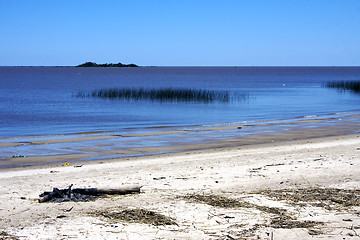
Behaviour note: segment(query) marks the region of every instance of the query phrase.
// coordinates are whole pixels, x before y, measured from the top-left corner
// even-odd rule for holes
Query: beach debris
[[[153,180],[159,180],[166,179],[166,177],[154,177]]]
[[[263,169],[263,167],[259,167],[258,168],[254,168],[248,169],[250,170],[248,171],[252,173],[257,172]]]
[[[74,207],[73,205],[71,208],[67,209],[63,209],[64,212],[70,212]]]
[[[325,188],[317,188],[313,188],[293,189],[269,190],[265,190],[256,193],[261,194],[277,200],[284,200],[294,205],[310,205],[314,206],[321,207],[328,210],[334,209],[335,210],[342,210],[356,206],[360,206],[360,189],[349,190],[351,189]]]
[[[20,239],[16,237],[16,236],[4,231],[1,231],[0,234],[0,240],[17,240]]]
[[[64,166],[69,166],[70,165],[67,161],[66,163],[65,161]]]
[[[297,228],[307,228],[307,229],[316,227],[324,224],[323,222],[311,221],[307,221],[309,220],[302,221],[294,220],[288,216],[278,216],[273,218],[272,217],[270,224],[268,224],[269,227],[276,228],[288,229]]]
[[[139,193],[142,186],[137,185],[133,185],[123,186],[121,188],[111,189],[86,188],[76,188],[72,189],[73,183],[67,189],[63,189],[53,188],[53,192],[45,192],[39,195],[39,200],[37,200],[41,203],[48,202],[57,202],[76,201],[74,202],[94,200],[100,196],[109,195],[122,195],[135,193]]]
[[[104,212],[98,212],[94,214],[98,216],[104,217],[112,221],[119,222],[125,222],[145,224],[157,226],[174,225],[178,225],[173,218],[169,217],[153,211],[145,209],[141,209],[137,208],[138,209],[127,209],[118,211]]]
[[[209,194],[187,194],[187,195],[180,197],[188,201],[196,202],[206,204],[217,207],[228,208],[253,208],[266,213],[282,216],[288,216],[288,212],[284,209],[280,208],[263,206],[252,203],[245,201],[234,199],[219,195]]]

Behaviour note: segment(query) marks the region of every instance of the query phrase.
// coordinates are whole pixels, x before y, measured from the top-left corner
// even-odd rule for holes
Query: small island
[[[75,67],[140,67],[135,64],[125,64],[119,63],[121,62],[115,64],[113,63],[98,64],[94,62],[88,62],[81,64]]]

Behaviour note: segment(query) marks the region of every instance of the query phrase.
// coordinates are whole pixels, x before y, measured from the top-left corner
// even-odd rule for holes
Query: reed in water
[[[236,98],[227,91],[218,91],[198,89],[176,88],[145,89],[143,88],[135,89],[137,88],[111,88],[109,89],[104,89],[94,90],[90,92],[78,92],[76,97],[86,97],[107,98],[114,99],[137,100],[163,101],[170,102],[228,102]],[[245,93],[240,97],[245,99]]]
[[[357,93],[360,93],[360,81],[333,81],[325,84],[325,87],[331,88],[335,88],[339,90],[350,90]]]

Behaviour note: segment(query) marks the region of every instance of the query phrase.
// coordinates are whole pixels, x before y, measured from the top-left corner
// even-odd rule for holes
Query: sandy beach
[[[359,239],[360,229],[360,161],[360,134],[349,134],[340,136],[314,138],[241,146],[234,143],[232,147],[223,147],[178,153],[77,163],[47,165],[0,170],[0,239]],[[101,197],[93,201],[82,202],[38,203],[39,194],[57,188],[68,188],[72,183],[75,188],[117,188],[125,186],[141,185],[141,193]],[[145,217],[140,215],[140,210],[150,214],[159,214],[153,218],[165,218],[167,222],[146,221]],[[116,216],[125,211],[133,211],[133,215],[139,214],[136,219],[124,219]]]
[[[0,240],[276,240],[360,240],[360,0],[332,1],[51,1],[0,0]]]

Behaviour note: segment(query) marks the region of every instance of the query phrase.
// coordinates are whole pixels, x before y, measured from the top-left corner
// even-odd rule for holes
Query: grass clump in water
[[[143,209],[125,209],[127,210],[108,212],[101,212],[96,214],[114,221],[123,221],[127,222],[136,223],[147,224],[156,226],[173,225],[177,225],[177,223],[171,218],[155,212]]]
[[[90,92],[79,92],[75,95],[78,97],[85,97],[106,98],[113,99],[136,100],[160,101],[169,102],[203,102],[207,103],[214,102],[228,102],[234,98],[226,91],[219,91],[198,89],[176,88],[147,89],[139,88],[140,89],[132,88],[112,88],[108,89],[104,89],[94,90]],[[241,98],[246,98],[246,94],[242,94]]]
[[[356,93],[360,93],[360,81],[331,81],[333,82],[329,82],[323,85],[328,88],[336,88],[336,89],[345,91],[346,90],[350,90]]]

